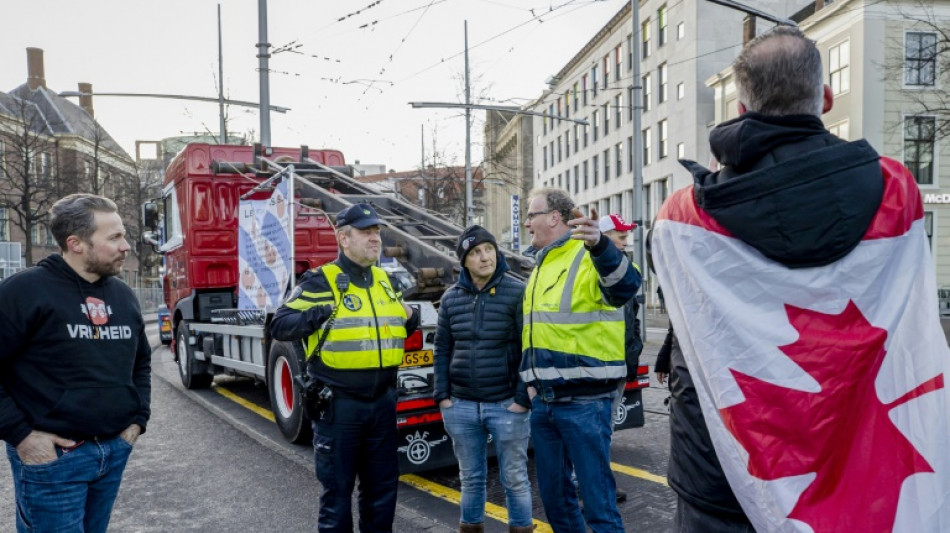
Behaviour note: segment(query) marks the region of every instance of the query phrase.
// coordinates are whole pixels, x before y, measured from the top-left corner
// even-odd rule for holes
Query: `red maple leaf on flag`
[[[831,315],[785,305],[790,324],[801,334],[797,341],[779,348],[818,382],[821,389],[818,393],[795,390],[775,385],[731,369],[746,401],[720,410],[725,425],[749,455],[748,472],[756,478],[769,480],[812,473],[817,475],[800,496],[789,516],[810,525],[815,532],[833,531],[890,532],[894,524],[901,485],[906,478],[916,473],[934,471],[927,461],[889,419],[889,410],[922,395],[943,388],[943,373],[927,381],[887,405],[880,401],[874,384],[886,354],[884,347],[887,331],[870,324],[852,301],[841,314]]]

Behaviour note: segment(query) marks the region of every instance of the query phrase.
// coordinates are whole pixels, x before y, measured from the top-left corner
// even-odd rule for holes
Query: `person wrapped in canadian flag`
[[[673,353],[670,483],[679,496],[676,531],[890,531],[927,532],[950,531],[950,398],[945,381],[950,368],[950,351],[939,324],[935,274],[919,190],[912,174],[902,164],[880,155],[864,140],[845,142],[827,132],[819,118],[833,103],[832,91],[823,82],[820,52],[798,29],[779,27],[749,42],[733,65],[739,97],[739,118],[720,124],[710,134],[710,146],[722,168],[714,172],[690,161],[681,161],[694,176],[694,185],[675,192],[660,210],[652,235],[652,256],[680,348]]]

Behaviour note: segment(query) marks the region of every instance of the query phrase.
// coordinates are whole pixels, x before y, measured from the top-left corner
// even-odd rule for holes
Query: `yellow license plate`
[[[418,351],[406,351],[404,354],[403,362],[399,367],[406,367],[429,366],[433,364],[433,350],[420,350]]]

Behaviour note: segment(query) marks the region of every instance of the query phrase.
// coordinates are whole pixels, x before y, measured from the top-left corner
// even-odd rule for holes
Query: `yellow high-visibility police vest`
[[[569,239],[562,245],[549,249],[528,280],[523,303],[524,323],[522,335],[523,357],[529,358],[530,364],[522,367],[521,377],[526,382],[537,380],[563,383],[600,381],[623,378],[626,374],[624,359],[624,310],[605,303],[598,281],[599,277],[583,241]]]
[[[400,366],[403,360],[407,316],[397,293],[393,288],[385,271],[372,266],[373,284],[367,289],[357,287],[351,283],[345,292],[341,295],[336,285],[336,277],[343,272],[340,267],[332,262],[320,267],[329,282],[334,302],[339,302],[336,317],[319,355],[324,364],[334,369],[364,369]],[[312,357],[324,328],[320,328],[307,338],[307,358]]]

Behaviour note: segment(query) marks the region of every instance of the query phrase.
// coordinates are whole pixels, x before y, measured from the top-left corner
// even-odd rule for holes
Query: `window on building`
[[[610,176],[610,166],[611,168],[610,159],[610,148],[603,150],[603,160],[604,180],[605,184],[609,180]]]
[[[913,174],[918,184],[927,185],[934,185],[933,172],[935,137],[935,116],[910,116],[905,118],[904,137],[904,164]]]
[[[628,51],[627,58],[627,68],[628,72],[633,72],[633,33],[627,37],[627,47]]]
[[[561,136],[559,135],[556,140],[557,142],[557,162],[561,162],[562,160],[562,151]]]
[[[629,104],[627,108],[628,121],[632,121],[634,112],[634,87],[632,86],[628,88],[628,96],[627,100]]]
[[[548,166],[548,147],[544,145],[543,150],[543,165],[542,165],[544,170],[547,170]]]
[[[6,242],[10,241],[9,227],[9,223],[8,216],[6,208],[0,208],[0,242]]]
[[[627,140],[627,148],[628,170],[629,172],[633,172],[634,166],[634,153],[633,136],[629,136]]]
[[[610,129],[610,112],[608,103],[604,103],[602,107],[603,112],[604,130],[603,132],[606,137]]]
[[[650,128],[647,128],[642,131],[642,158],[644,166],[651,164],[651,133]]]
[[[685,144],[683,143],[678,143],[677,146],[677,159],[681,159],[685,158]]]
[[[615,95],[614,102],[615,111],[614,115],[615,119],[615,128],[619,129],[622,125],[623,93]]]
[[[573,173],[574,179],[574,192],[575,194],[580,191],[579,190],[579,166],[575,164]]]
[[[670,194],[670,184],[671,180],[669,176],[657,180],[657,188],[658,200],[657,205],[662,206]]]
[[[595,110],[592,115],[593,135],[592,139],[595,143],[598,139],[599,135],[599,123],[600,119],[599,110]]]
[[[909,86],[934,86],[936,77],[937,43],[937,34],[933,32],[907,32],[905,39],[905,84]]]
[[[931,211],[925,211],[924,215],[924,226],[928,241],[928,244],[932,252],[933,251],[932,240],[933,242],[934,220],[934,213]]]
[[[592,88],[592,96],[595,97],[597,96],[598,86],[598,68],[596,65],[592,67],[591,77],[592,81],[591,90]]]
[[[677,26],[677,39],[679,40],[685,37],[685,22],[680,22]]]
[[[555,154],[554,143],[552,140],[549,144],[550,166],[553,167],[555,163]]]
[[[4,141],[0,140],[0,178],[6,177],[6,157]]]
[[[685,96],[685,84],[682,82],[677,84],[677,99],[683,99]]]
[[[570,144],[570,132],[565,130],[564,137],[564,146],[565,160],[569,157],[571,153]]]
[[[587,148],[588,144],[588,140],[590,129],[590,123],[589,119],[587,125],[583,125],[583,147]]]
[[[609,52],[608,54],[604,56],[602,61],[603,67],[603,89],[607,89],[609,84],[611,68],[611,60]]]
[[[844,140],[849,140],[849,120],[845,120],[838,123],[828,126],[828,130],[833,134]]]
[[[622,141],[615,144],[615,176],[620,177],[623,171],[622,169],[623,153],[623,145]]]
[[[652,197],[653,189],[652,184],[647,183],[643,187],[644,211],[645,214],[646,228],[650,227],[655,216],[653,209],[653,195]]]
[[[589,187],[589,166],[588,161],[585,160],[583,163],[583,189],[586,191]]]
[[[51,176],[51,155],[47,152],[41,152],[34,162],[35,166],[35,178],[41,183],[47,183]]]
[[[667,157],[668,153],[668,122],[665,118],[658,123],[658,158],[661,159]]]
[[[665,63],[658,66],[658,102],[662,103],[666,101],[668,96],[668,77],[667,64]]]
[[[617,82],[621,79],[622,63],[622,45],[618,44],[614,51],[615,69],[614,74],[614,78]]]
[[[578,86],[578,82],[574,82],[572,89],[573,103],[573,108],[576,113],[579,107]]]
[[[849,91],[850,85],[850,42],[846,40],[838,45],[832,46],[829,50],[829,78],[832,91],[835,96]]]
[[[649,57],[651,52],[650,47],[650,22],[648,18],[647,20],[643,21],[641,25],[641,52],[643,58]]]
[[[633,211],[633,196],[632,191],[628,191],[623,192],[622,207],[622,211],[621,216],[626,220],[634,220]]]
[[[570,95],[568,90],[564,95],[564,116],[569,118],[571,114],[570,113],[571,108],[570,103]]]
[[[663,5],[657,10],[658,30],[658,47],[663,46],[667,40],[667,6]]]
[[[583,105],[587,106],[588,102],[588,93],[587,95],[588,87],[588,75],[584,74],[581,79],[581,97]]]
[[[563,188],[562,174],[560,172],[557,176],[557,187],[559,188]]]
[[[573,129],[574,151],[575,155],[579,150],[579,125],[574,123]]]
[[[650,111],[652,90],[652,77],[650,73],[646,73],[642,78],[642,108],[644,112]]]
[[[599,180],[599,156],[595,154],[592,158],[592,165],[593,177],[592,184],[595,188],[598,184]]]

